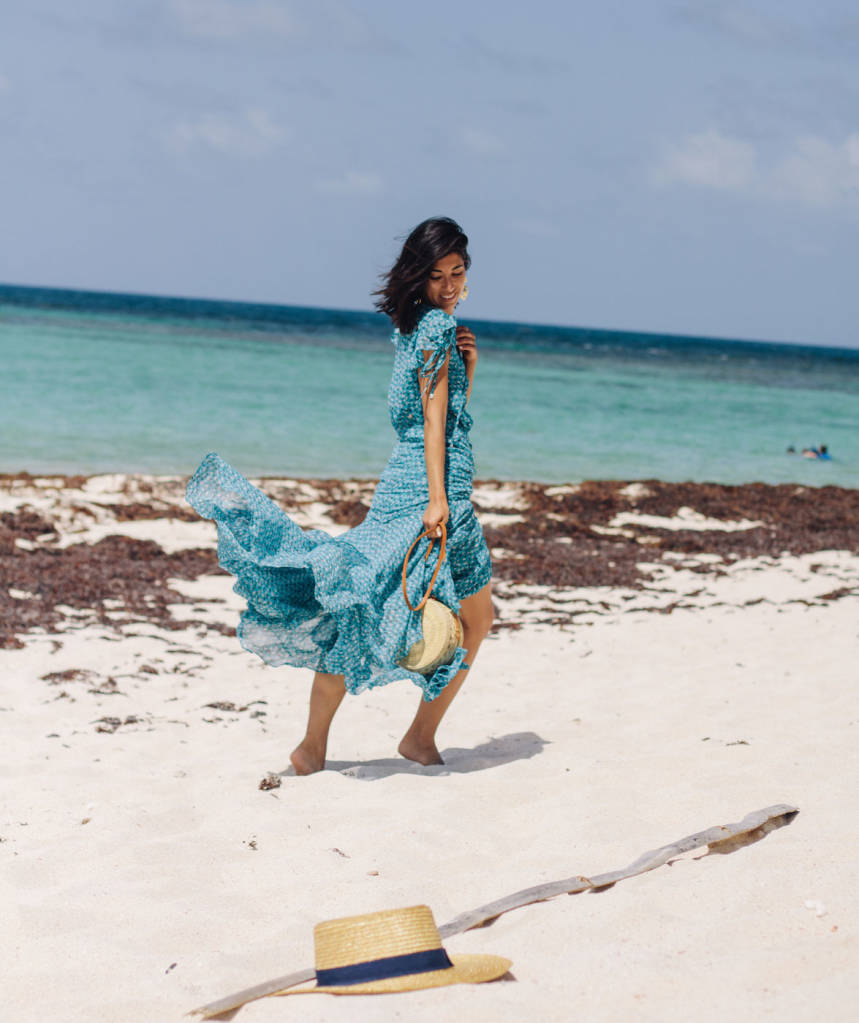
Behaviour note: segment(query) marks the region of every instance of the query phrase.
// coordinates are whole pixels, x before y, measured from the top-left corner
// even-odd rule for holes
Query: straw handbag
[[[404,668],[425,675],[431,674],[440,666],[449,662],[458,647],[462,645],[463,636],[462,625],[457,615],[442,602],[430,596],[446,553],[446,525],[440,523],[441,535],[438,561],[423,599],[414,607],[409,600],[406,583],[406,571],[412,551],[419,541],[426,537],[430,540],[425,560],[429,557],[436,539],[434,527],[421,534],[410,547],[404,560],[402,581],[404,600],[411,611],[422,611],[421,623],[422,637],[411,648],[406,657],[397,662]]]

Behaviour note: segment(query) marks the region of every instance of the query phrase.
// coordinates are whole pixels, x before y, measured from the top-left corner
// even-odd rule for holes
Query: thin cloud
[[[671,13],[676,20],[692,29],[751,47],[806,55],[819,58],[836,54],[855,55],[859,41],[859,21],[854,14],[836,12],[822,4],[807,4],[804,9],[787,11],[780,7],[767,11],[756,9],[748,2],[741,3],[736,0],[709,0],[709,2],[685,2],[674,5]]]
[[[186,37],[229,44],[240,44],[247,41],[283,44],[287,42],[304,46],[321,45],[327,50],[332,44],[346,49],[379,54],[402,53],[405,48],[369,19],[364,12],[338,0],[292,0],[288,3],[278,0],[167,0],[167,11],[171,22]]]
[[[363,11],[339,0],[312,0],[310,7],[318,17],[317,28],[320,34],[327,38],[332,38],[346,48],[380,55],[405,54],[406,47],[370,20]]]
[[[847,135],[842,141],[834,142],[821,136],[809,134],[795,137],[779,152],[772,153],[764,161],[756,147],[746,141],[724,135],[712,128],[704,132],[690,135],[677,143],[666,147],[650,174],[653,183],[663,186],[678,184],[818,205],[831,205],[856,202],[859,198],[859,131]]]
[[[179,121],[172,128],[168,137],[169,144],[176,151],[184,153],[196,150],[207,150],[238,157],[260,157],[280,143],[285,137],[285,132],[263,108],[249,108],[241,113],[209,112],[192,119]]]
[[[503,155],[506,151],[506,146],[499,138],[489,131],[471,127],[467,127],[460,130],[459,134],[460,140],[465,149],[475,155],[482,157],[493,157]]]
[[[230,40],[259,35],[270,37],[292,38],[297,32],[298,26],[286,5],[275,0],[251,0],[245,3],[234,0],[169,0],[169,10],[181,29],[188,35],[209,39]]]
[[[507,114],[528,118],[534,118],[543,117],[549,113],[551,107],[543,100],[532,97],[516,96],[518,97],[493,98],[493,105]]]
[[[493,47],[481,37],[471,34],[464,38],[458,49],[469,62],[477,66],[481,65],[509,74],[541,77],[567,71],[572,67],[569,61],[551,56],[544,52],[537,54]]]
[[[537,218],[526,218],[513,221],[511,225],[513,229],[521,233],[537,238],[551,238],[560,236],[561,231],[557,224]]]
[[[807,136],[796,139],[790,152],[775,168],[772,178],[773,193],[778,197],[801,200],[813,204],[830,205],[859,199],[859,131],[848,136],[843,142],[835,144],[817,136]]]
[[[682,3],[674,8],[678,19],[692,26],[748,43],[768,45],[795,45],[802,42],[803,29],[784,14],[774,15],[752,9],[749,5],[733,2]]]
[[[742,140],[724,135],[714,128],[700,133],[689,135],[679,143],[668,146],[653,173],[654,180],[659,184],[682,183],[724,190],[742,190],[750,184],[754,177],[756,169],[756,152],[754,146]]]
[[[349,196],[371,196],[380,194],[384,188],[384,182],[380,175],[373,173],[366,173],[354,171],[347,171],[338,178],[321,180],[316,183],[316,189],[320,192],[332,195]]]

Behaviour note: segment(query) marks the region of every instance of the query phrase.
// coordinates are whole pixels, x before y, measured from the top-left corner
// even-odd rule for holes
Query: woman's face
[[[444,257],[437,262],[431,271],[425,289],[425,297],[429,303],[440,308],[448,314],[452,314],[464,287],[466,279],[466,269],[462,256],[454,252]]]

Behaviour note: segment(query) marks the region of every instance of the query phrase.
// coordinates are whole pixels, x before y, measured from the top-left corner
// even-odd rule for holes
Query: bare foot
[[[296,775],[306,775],[318,772],[324,769],[325,763],[324,751],[321,755],[303,742],[289,756]]]
[[[426,766],[443,764],[444,762],[437,748],[432,741],[428,744],[420,743],[408,734],[402,740],[398,747],[398,752],[405,758]]]

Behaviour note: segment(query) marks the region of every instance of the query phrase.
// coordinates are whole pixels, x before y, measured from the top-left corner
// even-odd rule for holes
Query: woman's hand
[[[438,525],[443,522],[446,526],[449,516],[449,506],[446,498],[438,498],[440,499],[430,500],[424,513],[422,521],[425,530],[436,529],[435,535],[441,535],[441,531],[437,529]]]
[[[462,325],[458,325],[456,329],[456,344],[459,351],[467,368],[476,364],[478,356],[477,349],[476,337],[469,327]]]

